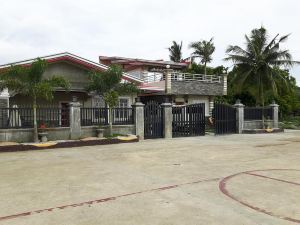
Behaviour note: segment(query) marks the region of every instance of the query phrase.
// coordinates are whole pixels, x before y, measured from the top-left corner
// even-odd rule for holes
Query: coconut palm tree
[[[171,61],[176,62],[180,62],[182,59],[182,40],[180,44],[179,44],[175,41],[174,40],[172,46],[168,48],[170,54],[169,56]]]
[[[38,142],[37,117],[36,108],[37,110],[37,99],[45,99],[50,101],[54,98],[53,93],[58,86],[67,90],[69,87],[69,83],[63,77],[59,76],[53,76],[49,78],[43,78],[43,74],[47,67],[47,61],[37,58],[29,67],[25,67],[14,65],[6,69],[0,70],[0,90],[6,88],[10,91],[30,97],[32,101],[33,112],[34,138],[34,142]]]
[[[87,87],[87,91],[94,92],[103,97],[104,101],[108,105],[109,113],[109,130],[111,136],[112,134],[112,109],[117,106],[119,97],[119,95],[126,94],[138,93],[140,91],[134,83],[130,83],[122,82],[122,77],[123,73],[122,68],[116,65],[112,65],[109,69],[103,72],[96,72],[90,73],[90,82]]]
[[[280,50],[280,44],[287,40],[289,35],[286,35],[279,37],[279,34],[269,41],[267,31],[263,26],[262,28],[252,30],[250,36],[245,35],[246,43],[245,49],[235,45],[231,45],[227,48],[226,52],[229,56],[224,60],[228,61],[232,61],[236,67],[234,76],[232,80],[238,93],[243,89],[248,91],[254,95],[256,99],[256,103],[264,106],[265,102],[265,91],[272,91],[274,95],[277,95],[278,86],[280,81],[286,83],[284,78],[277,68],[294,66],[293,65],[298,62],[292,60],[292,57],[288,50]]]
[[[204,40],[195,42],[192,42],[188,47],[194,49],[194,52],[192,54],[192,58],[200,58],[200,62],[204,65],[205,75],[207,74],[206,67],[207,67],[207,63],[210,63],[212,60],[212,55],[215,50],[215,47],[213,42],[213,38],[212,38],[208,41]]]
[[[256,99],[256,103],[261,105],[263,107],[262,116],[263,128],[265,128],[264,121],[264,116],[265,94],[272,92],[275,97],[278,93],[278,87],[283,84],[284,84],[288,90],[288,83],[278,68],[286,67],[285,68],[293,66],[297,62],[292,60],[292,57],[288,50],[280,50],[280,44],[287,40],[289,35],[286,35],[279,37],[279,34],[269,41],[267,31],[263,26],[262,28],[252,30],[250,36],[245,35],[246,43],[245,49],[238,46],[229,46],[226,51],[228,57],[224,60],[233,62],[236,68],[236,71],[232,80],[233,83],[238,93],[243,89],[250,92]]]

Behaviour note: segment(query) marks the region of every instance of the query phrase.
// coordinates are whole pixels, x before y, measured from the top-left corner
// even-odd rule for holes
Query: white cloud
[[[67,51],[86,57],[92,60],[97,61],[99,55],[114,55],[155,59],[168,59],[168,53],[166,49],[170,44],[172,40],[183,41],[184,45],[184,55],[188,56],[191,52],[187,47],[188,43],[192,41],[214,37],[216,48],[213,65],[225,64],[222,60],[225,56],[225,49],[230,44],[242,45],[244,41],[244,34],[249,33],[254,28],[264,25],[269,31],[271,36],[278,33],[283,34],[292,33],[291,37],[285,47],[289,49],[296,60],[300,60],[300,31],[295,23],[300,19],[298,11],[300,3],[296,0],[254,0],[250,1],[230,0],[205,0],[201,1],[183,0],[101,0],[31,0],[23,1],[13,0],[7,1],[1,0],[0,27],[0,64],[7,63],[18,60]],[[296,68],[292,71],[300,83],[300,68]]]

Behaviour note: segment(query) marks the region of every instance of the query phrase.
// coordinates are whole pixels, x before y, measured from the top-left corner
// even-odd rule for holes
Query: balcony
[[[172,82],[173,81],[198,81],[212,83],[221,83],[222,79],[222,76],[220,75],[211,75],[197,74],[185,73],[175,72],[171,72],[170,74],[169,72],[169,76]],[[149,73],[144,73],[143,78],[144,83],[151,83],[160,82],[165,80],[165,75],[161,72],[147,72]]]
[[[166,92],[166,88],[168,89],[167,92],[169,94],[181,94],[204,95],[223,95],[227,93],[227,75],[212,75],[196,74],[176,72],[171,71],[167,73],[159,72],[152,72],[144,73],[143,79],[144,83],[142,89],[150,91],[155,91]],[[166,74],[168,74],[167,81],[167,85],[166,82]]]

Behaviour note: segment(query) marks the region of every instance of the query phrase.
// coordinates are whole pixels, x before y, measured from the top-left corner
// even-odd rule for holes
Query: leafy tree
[[[45,99],[50,101],[54,98],[53,93],[57,87],[61,87],[67,90],[69,87],[69,83],[63,77],[59,76],[53,76],[47,79],[43,78],[43,74],[47,67],[47,61],[38,58],[28,67],[24,67],[16,65],[12,65],[10,68],[0,71],[0,89],[8,88],[8,90],[22,95],[29,96],[32,100],[33,112],[34,134],[34,142],[38,142],[37,117],[36,111],[37,107],[37,99]]]
[[[229,46],[226,52],[229,56],[224,60],[233,62],[235,66],[235,73],[232,81],[235,85],[236,90],[239,94],[243,89],[248,91],[256,98],[256,103],[264,106],[265,102],[265,91],[271,91],[276,96],[278,93],[278,85],[283,85],[287,88],[287,83],[285,77],[275,68],[290,67],[296,63],[292,58],[288,50],[280,50],[280,44],[285,41],[286,41],[289,35],[286,35],[278,38],[279,34],[268,42],[268,36],[265,27],[260,27],[262,28],[252,30],[249,38],[246,34],[245,36],[246,42],[246,48],[244,49],[238,46]]]
[[[213,38],[212,38],[208,41],[204,40],[196,42],[192,42],[189,46],[190,48],[194,49],[194,52],[192,54],[192,58],[200,58],[200,62],[204,65],[204,74],[207,74],[206,67],[207,67],[207,63],[210,63],[212,60],[212,55],[215,50],[215,47],[213,42]]]
[[[90,82],[87,88],[88,91],[95,92],[101,96],[103,96],[105,102],[108,106],[109,110],[109,127],[110,135],[112,135],[112,109],[117,106],[119,97],[119,95],[126,94],[137,93],[140,91],[134,83],[122,82],[122,75],[123,73],[122,68],[116,65],[112,65],[109,69],[103,72],[96,72],[90,73]]]
[[[227,74],[228,68],[221,65],[222,66],[212,67],[207,66],[206,69],[206,74],[211,75],[218,75]],[[190,67],[185,70],[185,72],[189,73],[198,74],[203,74],[205,73],[205,69],[204,65],[196,64],[197,63],[192,63]]]
[[[180,62],[182,59],[182,40],[180,44],[179,44],[175,41],[174,40],[172,46],[168,48],[170,54],[169,56],[171,61],[176,62]]]

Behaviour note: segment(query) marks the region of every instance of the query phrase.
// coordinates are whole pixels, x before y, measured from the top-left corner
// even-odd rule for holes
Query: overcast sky
[[[167,49],[173,40],[183,41],[183,56],[188,57],[191,51],[187,46],[192,41],[214,38],[216,50],[213,56],[212,66],[223,64],[230,66],[223,61],[226,47],[230,44],[244,45],[244,34],[248,34],[253,29],[264,25],[268,30],[271,37],[278,33],[282,35],[291,33],[289,40],[283,47],[289,49],[295,60],[300,60],[300,30],[298,24],[300,20],[300,2],[296,0],[253,0],[249,1],[237,0],[144,0],[30,0],[23,1],[17,0],[0,0],[1,11],[0,16],[0,64],[67,51],[97,62],[99,55],[118,56],[152,59],[168,59],[168,53]],[[292,72],[300,85],[300,67],[295,67]]]

